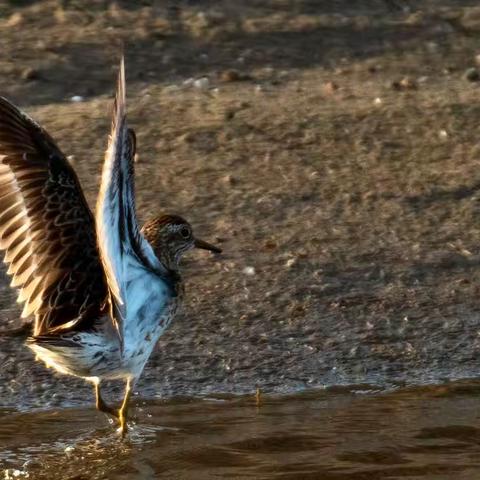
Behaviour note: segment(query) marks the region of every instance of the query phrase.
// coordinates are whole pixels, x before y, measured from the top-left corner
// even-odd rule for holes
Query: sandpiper
[[[122,58],[113,112],[112,126],[105,158],[95,216],[91,213],[74,170],[48,133],[29,117],[5,99],[0,97],[0,249],[4,250],[12,287],[19,288],[18,301],[24,304],[22,317],[35,315],[33,334],[26,343],[43,362],[60,372],[84,378],[94,384],[97,409],[118,418],[122,435],[127,431],[127,414],[130,395],[157,341],[172,320],[183,298],[183,288],[179,270],[180,257],[194,247],[220,252],[219,248],[194,237],[191,225],[178,215],[159,215],[139,229],[135,211],[134,166],[136,138],[126,121],[125,71]],[[125,394],[120,408],[112,408],[101,398],[100,385],[103,380],[124,379],[126,383]]]

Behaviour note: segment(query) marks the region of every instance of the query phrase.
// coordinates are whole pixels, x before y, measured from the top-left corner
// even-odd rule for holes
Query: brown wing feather
[[[25,304],[22,317],[35,314],[35,335],[50,333],[56,329],[87,328],[101,314],[107,293],[103,271],[97,250],[94,220],[84,196],[76,174],[50,136],[33,121],[5,99],[0,96],[0,249],[6,250],[4,260],[9,266],[8,274],[12,276],[11,286],[20,288],[18,301]]]

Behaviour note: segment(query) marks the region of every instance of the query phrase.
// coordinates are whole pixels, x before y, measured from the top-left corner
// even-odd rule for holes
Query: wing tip
[[[117,96],[117,100],[120,106],[124,108],[126,101],[126,90],[125,67],[125,58],[123,54],[121,55],[120,65],[118,77]]]
[[[109,142],[111,145],[112,140],[115,136],[115,132],[122,124],[126,116],[126,91],[125,68],[125,64],[124,55],[122,54],[119,67],[117,81],[117,87],[114,100],[112,115],[112,119],[111,132]]]

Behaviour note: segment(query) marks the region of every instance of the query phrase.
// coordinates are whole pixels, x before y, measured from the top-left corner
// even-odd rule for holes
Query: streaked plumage
[[[4,260],[9,266],[8,272],[12,277],[12,287],[20,288],[18,301],[24,303],[23,317],[35,314],[34,335],[41,335],[66,326],[65,317],[75,322],[77,327],[90,327],[92,320],[100,315],[107,290],[96,244],[94,220],[85,199],[74,171],[48,134],[32,120],[0,96],[0,248],[6,251]]]
[[[105,159],[95,219],[90,211],[75,172],[49,135],[35,122],[5,99],[0,97],[0,249],[4,250],[12,281],[11,286],[19,289],[18,302],[25,303],[22,316],[35,315],[34,333],[27,343],[40,359],[60,372],[86,378],[95,384],[98,408],[119,418],[122,432],[126,431],[126,415],[131,389],[140,375],[159,337],[170,323],[181,301],[183,289],[178,269],[181,255],[195,246],[219,252],[217,248],[193,237],[191,227],[183,218],[173,215],[155,217],[140,230],[136,219],[134,181],[135,133],[127,127],[124,65],[122,59],[113,114],[112,127]],[[99,384],[103,379],[126,379],[126,394],[121,408],[117,410],[106,405],[100,395]]]

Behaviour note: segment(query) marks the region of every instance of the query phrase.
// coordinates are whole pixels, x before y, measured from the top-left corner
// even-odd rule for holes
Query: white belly
[[[145,325],[137,328],[133,328],[126,331],[125,340],[120,369],[125,376],[139,377],[155,346],[159,339],[171,322],[173,316],[169,312],[161,316],[160,320],[154,325]]]
[[[139,378],[159,338],[170,324],[177,309],[179,298],[171,296],[164,284],[159,285],[152,282],[148,285],[142,282],[129,292],[128,302],[127,317],[122,327],[123,339],[123,348],[121,348],[119,337],[113,327],[109,318],[100,319],[99,324],[95,331],[89,332],[72,332],[63,336],[72,344],[33,343],[29,346],[42,361],[62,373],[88,378],[93,377],[101,379]]]
[[[60,372],[82,377],[99,379],[134,378],[139,377],[159,338],[171,322],[177,308],[180,297],[176,297],[176,288],[163,278],[139,263],[136,258],[128,255],[123,258],[124,263],[119,270],[123,275],[118,279],[119,297],[114,300],[121,315],[117,318],[118,332],[113,326],[113,322],[108,318],[99,319],[95,329],[88,331],[70,332],[63,335],[35,339],[29,346],[46,364],[54,367]]]

